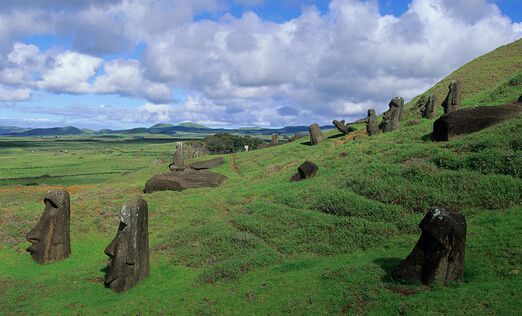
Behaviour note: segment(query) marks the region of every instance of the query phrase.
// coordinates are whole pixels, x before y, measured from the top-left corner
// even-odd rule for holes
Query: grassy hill
[[[230,178],[221,188],[195,189],[182,192],[158,192],[143,196],[149,202],[149,221],[151,276],[126,293],[116,294],[102,286],[107,258],[102,252],[117,231],[119,209],[125,201],[144,194],[141,190],[148,177],[167,170],[167,159],[175,144],[83,144],[56,143],[54,149],[35,151],[35,146],[0,148],[0,172],[4,178],[26,177],[65,170],[71,173],[114,171],[101,181],[80,176],[63,182],[71,194],[72,206],[71,232],[73,254],[68,260],[40,267],[24,250],[28,245],[23,236],[37,221],[43,209],[43,193],[58,182],[29,186],[17,186],[9,179],[0,190],[0,261],[0,314],[306,314],[512,314],[522,309],[522,235],[522,115],[502,124],[446,143],[433,143],[427,140],[434,121],[413,118],[413,113],[400,130],[372,137],[338,137],[334,131],[327,132],[328,140],[312,148],[304,140],[260,150],[224,156],[227,163],[215,170]],[[445,205],[456,207],[466,215],[468,226],[464,280],[447,285],[424,286],[399,284],[390,279],[390,272],[413,248],[419,236],[418,225],[428,206]],[[489,104],[498,94],[507,99],[517,99],[520,90],[510,88],[510,81],[522,68],[521,63],[492,79],[473,61],[445,79],[437,91],[446,89],[448,80],[457,72],[464,83],[475,78],[482,82],[464,94],[466,104]],[[317,178],[291,184],[289,179],[304,160],[316,161],[320,168]],[[502,56],[510,56],[514,60],[520,48],[520,41],[479,58],[483,68]]]

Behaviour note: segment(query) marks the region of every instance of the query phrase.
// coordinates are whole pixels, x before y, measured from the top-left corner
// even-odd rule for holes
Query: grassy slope
[[[426,140],[433,122],[421,119],[419,124],[405,127],[398,131],[370,138],[363,137],[343,143],[343,138],[331,138],[317,147],[307,146],[303,141],[252,152],[226,156],[227,164],[216,169],[230,178],[221,188],[188,190],[184,192],[159,192],[144,196],[149,203],[151,255],[151,277],[126,293],[116,294],[102,287],[103,269],[108,261],[102,251],[116,233],[119,209],[126,200],[140,195],[145,179],[168,168],[161,160],[172,148],[172,144],[147,145],[141,148],[121,144],[121,157],[93,145],[81,153],[90,164],[77,163],[78,149],[68,148],[68,153],[56,157],[54,151],[31,154],[15,148],[1,149],[2,177],[30,176],[29,166],[57,168],[61,164],[75,172],[136,165],[136,170],[106,176],[106,183],[78,177],[68,185],[72,198],[72,230],[73,254],[69,260],[41,267],[30,260],[23,236],[36,222],[43,208],[40,200],[48,186],[0,188],[0,259],[4,264],[0,266],[0,314],[30,313],[47,314],[105,313],[240,314],[290,314],[363,313],[397,314],[412,313],[509,314],[522,309],[522,275],[515,272],[522,267],[522,154],[522,115],[513,120],[448,143],[432,143]],[[390,280],[389,273],[412,249],[418,237],[417,225],[429,205],[449,205],[457,207],[468,216],[468,235],[464,282],[430,287],[397,284]],[[289,183],[288,179],[304,159],[315,161],[320,167],[319,176],[306,182]],[[492,91],[499,86],[485,85]]]

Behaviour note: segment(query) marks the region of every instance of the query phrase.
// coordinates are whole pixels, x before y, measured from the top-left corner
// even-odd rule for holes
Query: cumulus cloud
[[[34,33],[52,33],[72,39],[72,49],[65,52],[39,52],[37,47],[20,44],[0,63],[0,83],[13,89],[43,89],[54,92],[112,94],[147,99],[142,107],[133,109],[137,116],[125,114],[120,120],[133,121],[193,121],[218,125],[270,125],[307,124],[313,122],[326,123],[335,118],[359,118],[369,107],[384,111],[391,97],[402,96],[408,99],[423,91],[456,68],[476,57],[522,36],[522,27],[503,15],[496,5],[484,0],[412,0],[407,11],[400,16],[381,15],[377,1],[332,0],[324,13],[312,6],[306,7],[298,18],[281,23],[267,20],[250,11],[238,18],[226,13],[227,3],[217,0],[143,1],[127,0],[98,3],[86,0],[68,9],[45,10],[45,6],[37,5],[23,12],[16,1],[8,2],[10,11],[0,16],[0,56],[2,39],[13,39],[29,33],[29,24],[35,23]],[[125,52],[134,49],[137,44],[145,47],[139,59],[119,59],[103,61],[103,54]],[[171,88],[187,90],[189,96],[178,103],[172,103]],[[195,16],[203,11],[219,17],[212,20],[194,20]],[[239,5],[255,6],[262,4],[261,0],[234,0]],[[31,81],[36,71],[38,77],[32,85],[22,83]],[[63,2],[47,0],[59,8]],[[3,22],[2,17],[14,24]],[[14,16],[22,19],[14,22]]]
[[[31,98],[31,90],[26,88],[22,89],[16,89],[8,88],[0,84],[0,101],[7,102],[22,101],[27,100]]]

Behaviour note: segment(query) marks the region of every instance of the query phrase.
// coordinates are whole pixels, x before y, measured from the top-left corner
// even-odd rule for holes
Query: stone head
[[[70,244],[70,197],[67,191],[63,190],[49,190],[44,197],[44,202],[45,206],[44,211],[39,221],[35,227],[26,234],[26,238],[32,245],[26,249],[31,255],[34,260],[41,264],[48,263],[60,260],[69,256],[71,251]]]
[[[149,255],[148,232],[148,206],[145,200],[140,198],[136,200],[128,202],[123,206],[120,212],[120,221],[118,230],[113,240],[106,248],[104,252],[109,258],[108,269],[105,276],[105,285],[117,292],[125,291],[133,286],[139,281],[149,275]]]

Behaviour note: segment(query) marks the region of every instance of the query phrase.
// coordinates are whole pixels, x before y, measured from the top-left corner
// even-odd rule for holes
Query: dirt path
[[[230,166],[233,171],[236,175],[240,176],[239,170],[237,166],[234,161],[235,157],[235,154],[232,154],[230,157]]]

